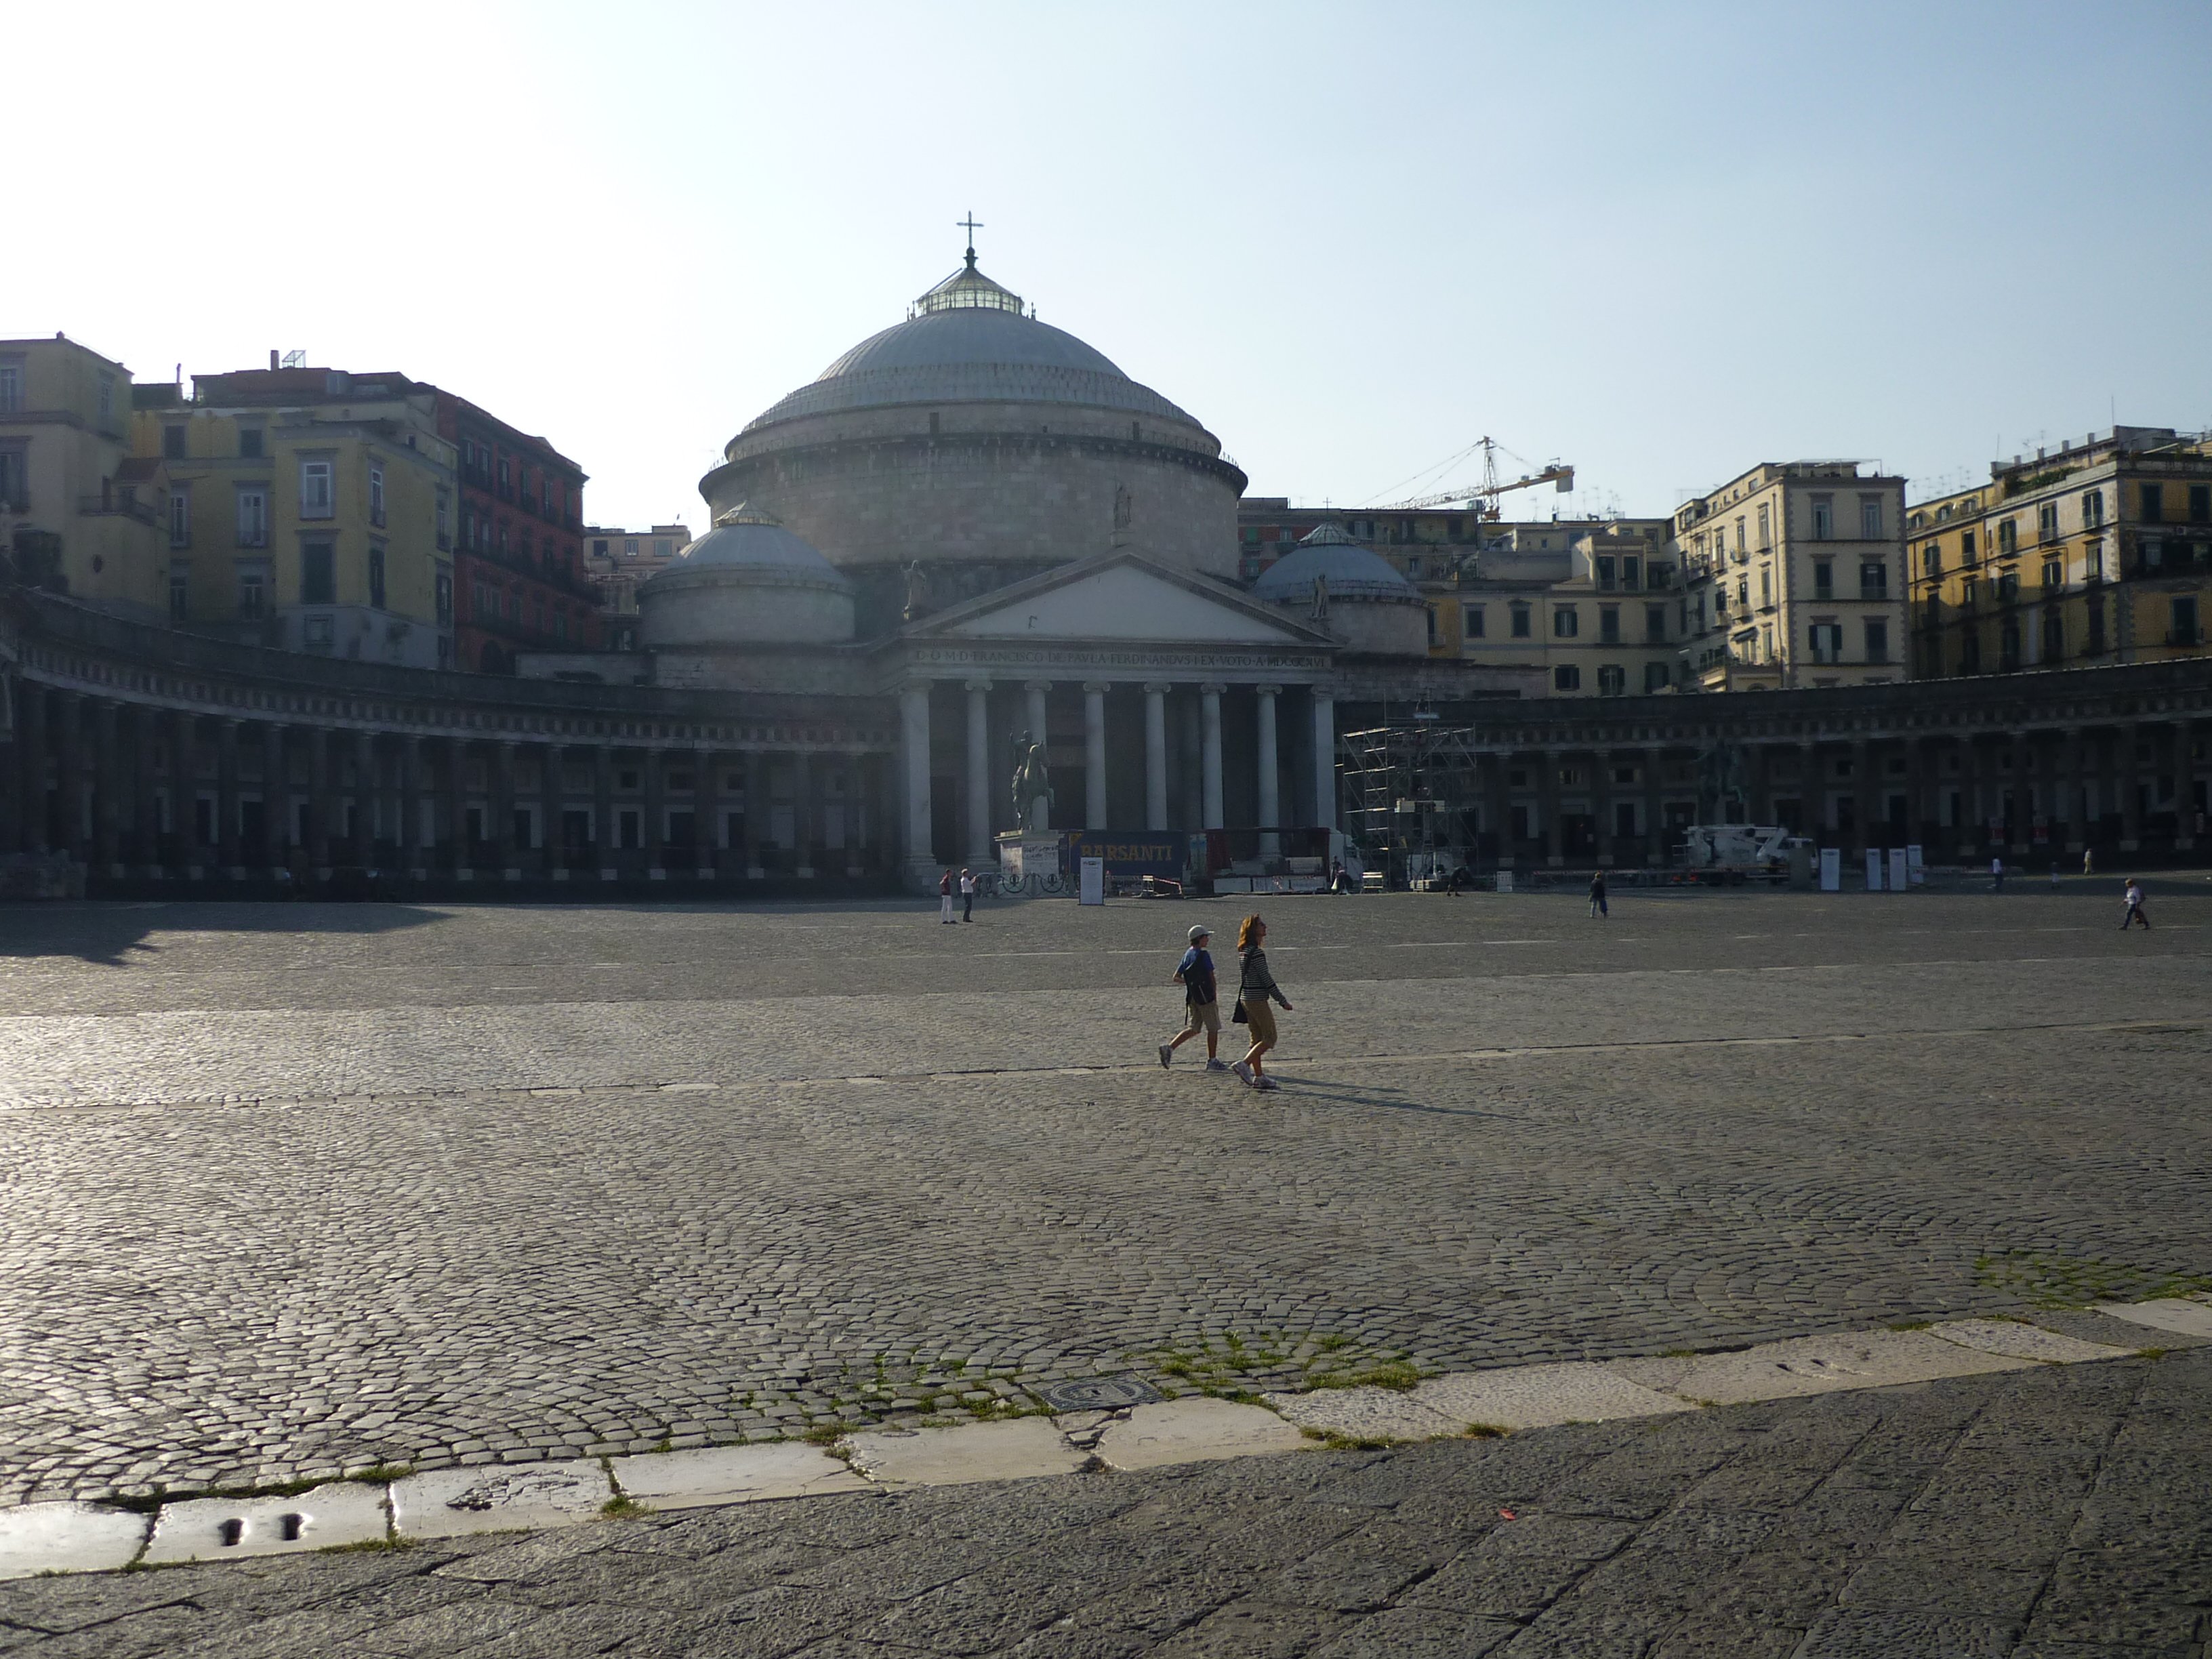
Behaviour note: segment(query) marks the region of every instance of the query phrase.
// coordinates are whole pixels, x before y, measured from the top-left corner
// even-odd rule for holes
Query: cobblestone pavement
[[[1305,899],[1276,906],[1273,963],[1293,1000],[1273,1097],[1152,1055],[1179,1006],[1165,980],[1190,921],[1233,927],[1229,904],[1010,905],[948,930],[918,907],[672,910],[167,906],[6,909],[0,1052],[0,1503],[286,1481],[371,1465],[521,1460],[734,1441],[840,1423],[1033,1408],[1042,1382],[1122,1370],[1223,1388],[1285,1389],[1402,1355],[1425,1369],[1664,1352],[1921,1317],[2201,1286],[2212,1269],[2206,899],[2179,884],[2153,898],[2158,932],[2120,935],[2108,894],[1622,896],[1608,925],[1565,897]]]
[[[1154,1471],[768,1504],[400,1548],[0,1584],[0,1650],[45,1659],[330,1659],[467,1654],[473,1659],[564,1659],[570,1655],[902,1659],[964,1654],[1024,1659],[1472,1659],[1594,1655],[1601,1659],[2202,1659],[2212,1600],[2212,1348],[2157,1358],[2054,1368],[1383,1452],[1302,1454]]]

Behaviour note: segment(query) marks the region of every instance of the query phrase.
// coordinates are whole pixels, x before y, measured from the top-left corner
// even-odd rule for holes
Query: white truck
[[[1813,842],[1778,825],[1721,824],[1686,827],[1681,858],[1682,879],[1710,884],[1740,884],[1750,879],[1780,882],[1790,878],[1795,849],[1813,849]]]

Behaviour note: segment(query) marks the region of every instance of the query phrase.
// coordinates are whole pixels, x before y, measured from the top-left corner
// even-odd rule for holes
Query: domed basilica
[[[906,319],[866,338],[738,431],[700,484],[714,527],[639,592],[638,650],[623,656],[526,658],[525,675],[872,702],[895,721],[898,750],[878,811],[911,877],[994,859],[996,835],[1009,829],[1248,832],[1261,856],[1279,851],[1285,830],[1334,829],[1339,817],[1334,751],[1345,720],[1380,719],[1382,704],[1454,702],[1514,691],[1476,670],[1429,659],[1427,611],[1419,593],[1382,559],[1328,525],[1248,586],[1237,581],[1237,507],[1248,479],[1201,422],[984,275],[970,246],[963,267],[913,302]],[[1041,793],[1024,805],[1010,784],[1037,744]]]

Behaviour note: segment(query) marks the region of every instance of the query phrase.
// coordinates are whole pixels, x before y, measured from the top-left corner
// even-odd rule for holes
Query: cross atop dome
[[[983,227],[981,222],[974,220],[971,209],[962,222],[955,222],[968,232],[968,240],[965,253],[965,262],[968,270],[972,272],[975,270],[977,258],[974,242],[974,231]]]
[[[918,299],[909,312],[910,317],[956,309],[988,309],[1010,312],[1018,316],[1035,317],[1034,309],[1025,306],[1022,299],[984,275],[978,268],[973,233],[984,226],[974,219],[971,209],[963,220],[954,222],[968,233],[963,266]]]

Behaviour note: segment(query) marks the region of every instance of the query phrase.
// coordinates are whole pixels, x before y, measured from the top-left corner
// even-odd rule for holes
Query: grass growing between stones
[[[1261,1332],[1249,1334],[1230,1331],[1196,1344],[1163,1347],[1138,1357],[1136,1363],[1180,1389],[1230,1399],[1253,1399],[1261,1393],[1374,1386],[1401,1390],[1413,1388],[1425,1376],[1403,1352],[1367,1349],[1341,1334]]]
[[[2064,1257],[2037,1251],[2010,1251],[1978,1256],[1974,1262],[1975,1282],[1981,1287],[2005,1291],[2036,1307],[2077,1308],[2100,1302],[2131,1302],[2212,1291],[2212,1276],[2174,1273],[2089,1258]]]

